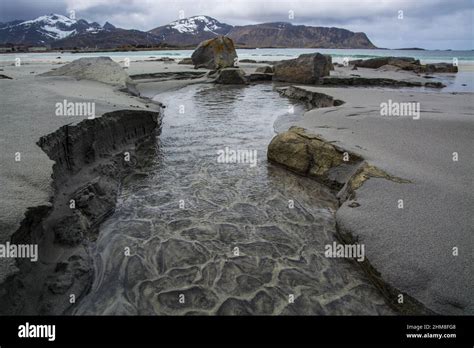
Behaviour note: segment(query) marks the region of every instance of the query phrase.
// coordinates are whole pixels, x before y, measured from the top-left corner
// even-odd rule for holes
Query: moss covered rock
[[[201,42],[191,56],[192,62],[196,68],[219,69],[230,67],[233,67],[236,60],[237,56],[233,41],[230,38],[223,36],[218,37]]]

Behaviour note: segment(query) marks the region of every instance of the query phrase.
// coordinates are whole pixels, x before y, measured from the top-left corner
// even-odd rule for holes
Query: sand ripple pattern
[[[194,85],[175,92],[156,96],[166,105],[163,131],[157,143],[157,160],[149,175],[125,184],[115,214],[103,225],[94,250],[96,274],[91,292],[79,302],[75,312],[80,314],[173,315],[189,314],[202,315],[212,314],[227,315],[259,314],[264,315],[391,314],[383,299],[353,261],[324,258],[324,246],[334,240],[334,218],[331,212],[337,206],[333,196],[327,189],[310,180],[295,175],[266,163],[266,147],[274,134],[273,123],[277,117],[285,118],[290,104],[267,85],[244,87],[221,87]],[[258,165],[217,163],[217,150],[227,147],[234,149],[258,150]],[[294,208],[289,208],[289,200],[294,200]],[[179,113],[180,105],[184,105],[184,114]],[[131,256],[124,255],[127,247]],[[289,303],[292,295],[295,303]]]

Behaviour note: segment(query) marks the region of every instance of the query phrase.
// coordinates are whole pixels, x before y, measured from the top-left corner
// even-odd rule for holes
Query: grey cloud
[[[51,13],[62,13],[66,14],[66,9],[67,7],[65,2],[60,0],[44,0],[40,1],[28,0],[0,0],[0,22],[6,22],[18,19],[26,19],[24,20],[35,18],[39,16]]]
[[[185,16],[205,14],[232,25],[239,25],[278,21],[288,21],[288,11],[293,9],[295,16],[291,23],[321,26],[335,26],[365,32],[374,43],[381,47],[408,47],[419,46],[427,48],[462,48],[469,49],[473,48],[473,0],[420,0],[416,1],[410,0],[377,1],[373,0],[260,0],[114,0],[46,0],[20,0],[12,2],[4,0],[0,0],[2,5],[0,21],[22,18],[28,19],[43,14],[53,12],[67,13],[67,10],[75,9],[78,17],[101,23],[108,21],[119,27],[147,30],[166,24],[177,19],[180,10],[184,11]],[[398,10],[402,10],[405,18],[402,22],[397,20]],[[6,12],[2,9],[6,3]]]

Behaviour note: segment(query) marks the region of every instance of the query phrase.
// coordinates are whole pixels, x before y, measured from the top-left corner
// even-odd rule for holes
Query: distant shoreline
[[[145,48],[123,49],[116,48],[112,49],[100,49],[96,50],[92,49],[83,50],[65,49],[62,50],[58,49],[54,49],[39,51],[18,51],[0,52],[0,55],[23,54],[27,53],[30,54],[59,53],[59,54],[66,53],[76,54],[87,53],[100,53],[123,52],[142,52],[165,51],[177,51],[194,50],[196,46],[183,46],[157,47]],[[453,51],[460,52],[473,52],[474,50],[468,50],[435,49],[413,48],[338,48],[316,47],[252,47],[235,45],[236,49],[243,50],[273,49],[304,49],[347,50],[353,50],[374,51],[378,50],[395,51],[430,51],[449,52]]]

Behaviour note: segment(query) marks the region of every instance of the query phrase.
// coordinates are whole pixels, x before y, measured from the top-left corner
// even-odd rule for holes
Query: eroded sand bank
[[[398,183],[380,178],[371,178],[357,190],[355,199],[346,201],[336,214],[339,229],[366,245],[369,260],[387,282],[411,295],[438,313],[449,314],[472,314],[474,310],[474,300],[472,291],[473,277],[473,256],[471,252],[474,241],[472,230],[473,219],[471,209],[474,204],[474,189],[471,176],[474,163],[472,151],[472,135],[474,131],[472,93],[430,93],[406,90],[385,90],[370,88],[324,88],[297,86],[308,91],[327,94],[335,99],[345,101],[340,106],[315,109],[306,113],[303,121],[296,124],[312,133],[318,134],[328,141],[360,155],[373,165],[394,176],[406,179],[411,183]],[[420,114],[403,116],[381,116],[381,107],[390,100],[396,103],[416,102],[420,104]]]

